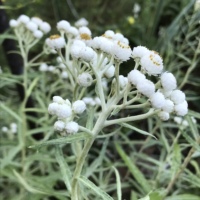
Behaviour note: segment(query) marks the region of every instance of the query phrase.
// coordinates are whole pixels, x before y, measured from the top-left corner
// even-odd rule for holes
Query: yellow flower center
[[[62,37],[60,35],[56,34],[55,35],[51,35],[50,38],[52,40]]]
[[[91,39],[90,35],[89,35],[85,33],[81,34],[80,35],[81,39],[86,40],[90,40]]]

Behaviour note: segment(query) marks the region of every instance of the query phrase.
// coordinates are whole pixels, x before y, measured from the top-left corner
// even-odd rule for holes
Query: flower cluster
[[[151,51],[146,48],[147,47],[139,46],[133,49],[132,56],[137,63],[141,65],[141,69],[140,71],[136,69],[132,70],[128,75],[128,79],[131,84],[136,87],[139,92],[148,98],[151,103],[152,107],[156,109],[160,109],[160,112],[158,114],[161,120],[168,120],[170,116],[170,113],[174,112],[176,114],[180,116],[186,115],[188,111],[188,106],[187,102],[185,98],[185,94],[180,90],[176,89],[177,87],[177,83],[176,79],[172,73],[168,72],[163,72],[163,63],[162,59],[157,52]],[[160,88],[157,83],[156,85],[150,80],[147,79],[145,74],[157,76],[160,75]]]
[[[33,42],[34,39],[38,39],[42,38],[44,34],[46,34],[51,30],[51,26],[46,22],[36,17],[29,18],[29,17],[25,15],[21,15],[15,20],[16,19],[11,19],[9,23],[12,28],[14,28],[17,35],[23,35],[22,39],[28,43]]]
[[[78,100],[72,103],[67,99],[65,101],[62,97],[58,96],[54,96],[53,98],[53,102],[49,104],[48,110],[49,114],[54,115],[57,117],[57,120],[54,125],[54,129],[61,132],[64,136],[67,133],[72,134],[77,133],[79,129],[79,124],[74,121],[73,120],[76,114],[81,114],[85,111],[86,107],[86,105],[84,101],[80,100]]]

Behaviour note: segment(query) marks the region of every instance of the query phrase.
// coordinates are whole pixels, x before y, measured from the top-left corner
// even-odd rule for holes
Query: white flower
[[[103,37],[94,37],[91,43],[91,47],[95,49],[100,49],[101,45],[103,41],[101,40],[104,40]]]
[[[113,53],[113,41],[104,37],[100,37],[100,40],[98,41],[96,38],[95,41],[98,42],[97,44],[96,42],[97,48],[98,49],[98,43],[101,43],[100,44],[100,51],[101,49],[104,53],[111,54]],[[93,40],[92,47],[96,48],[94,46],[94,42]]]
[[[120,61],[125,61],[129,60],[132,52],[131,49],[128,45],[123,43],[119,41],[118,41],[114,42],[114,43],[112,47],[112,55],[114,55],[115,59],[119,60]]]
[[[150,54],[147,54],[142,57],[140,61],[141,63],[142,69],[146,71],[149,75],[157,75],[162,73],[163,67],[163,62],[162,58],[158,55],[159,54],[153,51],[151,51]]]
[[[42,22],[39,26],[42,32],[43,31],[45,33],[47,33],[51,30],[51,26],[46,22]]]
[[[96,104],[96,103],[94,99],[90,97],[85,97],[82,99],[85,103],[85,104],[93,106],[97,105]]]
[[[59,106],[59,104],[54,102],[52,103],[50,103],[48,107],[48,110],[49,114],[54,115],[56,114]]]
[[[84,26],[79,28],[79,33],[82,34],[86,34],[90,36],[91,36],[91,32],[89,28]]]
[[[166,112],[170,113],[174,111],[174,104],[171,100],[167,99],[166,99],[164,104],[161,109]]]
[[[58,108],[56,112],[56,116],[57,114],[58,118],[62,118],[62,119],[70,117],[72,113],[71,107],[66,104],[64,104],[60,105],[62,104],[58,104]]]
[[[175,118],[174,116],[174,121],[178,124],[182,126],[181,128],[185,128],[190,125],[188,123],[185,119],[184,121],[183,118],[176,116]]]
[[[62,97],[58,96],[53,96],[53,102],[60,104],[64,104],[65,102],[65,101]]]
[[[24,24],[27,24],[30,20],[30,18],[28,16],[24,15],[20,15],[18,19],[18,22],[20,22]]]
[[[39,68],[40,71],[48,71],[48,65],[46,63],[42,63]]]
[[[121,42],[127,45],[129,45],[129,40],[128,39],[124,37]]]
[[[94,100],[95,104],[97,105],[101,105],[101,101],[99,97],[95,97]]]
[[[7,127],[3,126],[1,130],[3,131],[1,132],[7,133],[9,129]]]
[[[115,35],[114,31],[111,30],[107,30],[104,34],[104,36],[110,39],[113,39],[114,34]]]
[[[119,75],[119,84],[121,89],[125,88],[128,83],[128,78],[123,76],[124,75]]]
[[[62,63],[62,59],[59,55],[56,59],[56,60],[58,63]]]
[[[65,127],[65,123],[63,121],[59,120],[57,121],[56,121],[54,125],[54,129],[58,131],[63,131]]]
[[[150,97],[150,99],[152,106],[153,107],[159,109],[163,107],[165,103],[165,99],[164,95],[160,92],[159,91],[155,93]]]
[[[185,116],[188,112],[188,105],[187,101],[183,101],[183,102],[174,106],[174,109],[177,115],[181,116]]]
[[[34,37],[38,39],[42,38],[43,36],[43,32],[39,30],[37,30],[33,32]]]
[[[139,71],[135,69],[133,70],[130,72],[129,72],[128,76],[128,80],[131,84],[136,85],[137,85],[138,82],[143,80],[146,79],[145,75],[143,74]]]
[[[56,67],[51,65],[48,67],[48,71],[51,72],[56,72]]]
[[[79,127],[78,123],[77,123],[73,121],[69,122],[68,122],[65,127],[66,132],[70,134],[74,134],[78,132],[79,128]]]
[[[76,37],[78,34],[78,29],[74,27],[71,26],[68,31],[68,33],[67,31],[68,36],[72,37]]]
[[[183,102],[184,100],[185,102],[185,94],[180,90],[176,90],[172,91],[172,92],[170,96],[170,98],[175,104],[179,104]]]
[[[62,20],[57,23],[57,28],[59,31],[63,31],[62,30],[66,32],[68,32],[68,31],[71,26],[69,22],[65,20]]]
[[[167,98],[167,97],[171,97],[170,96],[172,92],[172,90],[168,91],[167,91],[163,89],[159,89],[160,92],[164,94],[163,95]]]
[[[18,26],[19,24],[19,22],[17,20],[11,19],[9,22],[10,27],[13,27],[14,28]]]
[[[124,37],[121,33],[117,33],[113,35],[113,39],[118,41],[123,42],[121,41],[125,38]]]
[[[69,76],[67,72],[66,71],[62,71],[61,76],[63,79],[67,79]]]
[[[33,32],[37,30],[38,29],[38,25],[35,23],[31,21],[29,21],[26,25],[27,29]]]
[[[39,26],[43,23],[43,19],[42,21],[41,19],[37,17],[33,17],[32,16],[31,21],[35,23]]]
[[[89,73],[83,72],[85,73],[80,74],[77,79],[79,85],[85,87],[89,87],[92,83],[93,79],[91,75]]]
[[[85,46],[87,47],[83,48],[81,48],[79,53],[80,59],[81,57],[84,61],[88,62],[91,62],[95,55],[95,54],[94,50],[90,47]]]
[[[79,20],[75,22],[75,26],[78,27],[87,26],[89,24],[87,20],[84,18],[83,18],[79,19]]]
[[[17,124],[15,123],[11,123],[10,126],[11,133],[17,133]]]
[[[53,36],[49,36],[51,37],[47,39],[46,42],[47,44],[50,48],[59,49],[63,48],[65,45],[65,39],[59,35],[51,35]]]
[[[166,72],[162,74],[161,77],[161,82],[162,86],[165,91],[169,91],[173,90],[177,87],[177,83],[176,79],[172,73]]]
[[[84,112],[86,108],[86,105],[84,101],[82,100],[79,100],[75,101],[72,105],[73,110],[76,114],[80,114]]]
[[[155,86],[153,82],[147,79],[142,80],[138,81],[137,85],[136,87],[139,92],[148,97],[152,96],[155,92]]]
[[[159,118],[164,121],[167,121],[170,117],[169,113],[164,111],[160,111],[158,114]]]
[[[135,58],[139,58],[140,59],[144,56],[150,54],[150,49],[149,51],[146,47],[142,46],[136,46],[138,47],[134,47],[132,53],[132,57]]]
[[[104,74],[107,78],[110,78],[114,76],[115,70],[115,69],[114,65],[113,65],[109,67]]]

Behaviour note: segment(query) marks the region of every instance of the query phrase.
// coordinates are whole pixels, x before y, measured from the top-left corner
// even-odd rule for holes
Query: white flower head
[[[153,108],[159,109],[163,107],[165,103],[165,98],[163,94],[160,92],[158,91],[154,93],[150,98],[151,103]]]
[[[53,96],[53,102],[60,104],[64,104],[65,102],[65,101],[62,97],[58,96]]]
[[[183,102],[174,106],[175,113],[179,116],[185,116],[188,112],[188,105],[187,101],[183,101]]]
[[[106,37],[110,39],[113,39],[114,34],[115,35],[114,31],[110,30],[108,30],[104,33],[104,37]]]
[[[30,21],[30,18],[28,16],[24,15],[20,15],[18,19],[16,20],[21,23],[26,24]]]
[[[85,97],[82,99],[85,103],[86,104],[91,106],[95,106],[96,104],[95,100],[91,97]]]
[[[67,34],[69,37],[76,37],[79,33],[77,28],[71,26],[68,31]]]
[[[91,36],[91,31],[88,27],[84,26],[79,28],[79,33],[81,34],[85,34]]]
[[[87,47],[83,48],[81,48],[79,53],[79,57],[85,61],[87,62],[91,62],[93,59],[95,55],[95,54],[94,50],[90,47],[85,46]]]
[[[70,117],[72,113],[71,107],[66,104],[58,104],[58,110],[56,112],[57,117],[63,119]]]
[[[46,63],[42,63],[39,68],[40,71],[48,71],[48,65]]]
[[[11,133],[17,133],[17,124],[15,123],[11,123],[10,126]]]
[[[35,30],[33,33],[34,37],[38,39],[39,39],[43,37],[43,32],[39,30]]]
[[[5,126],[4,126],[1,128],[2,132],[6,133],[10,130]]]
[[[113,35],[113,38],[114,40],[122,42],[124,38],[124,37],[121,33],[117,33]]]
[[[91,75],[89,73],[85,72],[81,74],[80,74],[77,79],[79,85],[85,87],[89,87],[92,83],[93,79]]]
[[[98,39],[93,40],[92,47],[97,49],[101,48],[100,49],[100,50],[107,54],[111,54],[109,55],[113,54],[113,44],[114,44],[112,40],[108,39],[105,37],[101,37],[103,36],[99,37]],[[95,48],[95,43],[96,43],[96,47]],[[99,48],[98,46],[99,44]]]
[[[164,111],[160,111],[158,114],[159,118],[164,121],[167,121],[170,117],[169,113]]]
[[[79,20],[75,22],[75,26],[77,27],[88,26],[89,22],[84,18],[83,18],[79,19]]]
[[[173,101],[169,100],[171,99],[166,99],[164,104],[162,108],[163,111],[170,113],[174,111],[174,105]]]
[[[68,73],[66,71],[62,71],[61,76],[61,78],[66,79],[69,77]]]
[[[32,16],[31,21],[35,23],[39,26],[43,23],[43,19],[42,21],[41,19],[37,17],[33,17]]]
[[[138,47],[134,47],[132,53],[132,57],[135,58],[139,58],[140,59],[144,56],[150,54],[150,50],[143,46],[136,46]]]
[[[18,26],[19,25],[19,21],[15,20],[16,19],[11,19],[9,22],[10,27],[14,28]]]
[[[91,46],[93,48],[99,50],[101,46],[103,38],[104,37],[95,37],[92,39]]]
[[[79,128],[79,127],[78,123],[77,123],[73,121],[69,122],[68,122],[65,127],[66,132],[70,134],[74,134],[78,132]]]
[[[135,69],[133,70],[130,72],[129,72],[128,76],[128,80],[131,84],[136,85],[137,85],[138,82],[143,80],[146,79],[145,75],[143,74],[138,70]]]
[[[63,131],[65,127],[65,123],[63,121],[59,120],[55,122],[54,126],[54,130],[59,131]]]
[[[163,95],[167,98],[169,98],[172,92],[172,90],[167,91],[163,89],[159,89],[160,92],[164,94]]]
[[[97,105],[101,105],[101,101],[99,97],[95,97],[94,100],[95,104]]]
[[[31,21],[30,21],[26,24],[26,28],[31,31],[33,32],[37,30],[38,29],[38,25],[35,23]]]
[[[121,62],[123,62],[129,60],[132,52],[130,47],[126,44],[123,43],[119,41],[115,41],[112,47],[112,55],[114,55],[115,59]]]
[[[84,112],[86,108],[86,105],[84,101],[82,100],[78,100],[76,101],[72,104],[72,108],[73,110],[76,114],[80,114]]]
[[[51,103],[50,103],[48,107],[48,110],[49,114],[54,115],[56,114],[59,106],[59,104],[55,102]]]
[[[172,91],[172,92],[170,96],[170,98],[175,104],[179,104],[185,101],[185,94],[180,90],[176,90]]]
[[[150,54],[145,55],[141,58],[140,62],[141,62],[142,69],[146,71],[149,75],[157,75],[162,73],[163,67],[163,61],[161,57],[160,58],[159,54],[154,51],[151,51]]]
[[[70,27],[71,27],[70,23],[69,22],[65,20],[62,20],[57,23],[57,28],[59,31],[63,31],[68,32]]]
[[[161,84],[164,90],[166,91],[170,91],[176,89],[177,85],[177,83],[176,79],[172,73],[166,72],[162,74],[161,77]]]
[[[42,32],[43,31],[45,33],[46,33],[50,32],[51,28],[50,24],[46,22],[42,22],[39,26]]]
[[[125,88],[128,83],[128,78],[123,76],[124,75],[119,75],[119,84],[121,89]]]
[[[115,70],[115,69],[114,65],[113,65],[109,67],[104,74],[107,78],[110,78],[114,76]]]
[[[147,79],[145,79],[138,81],[138,82],[136,87],[139,92],[148,97],[151,97],[155,92],[155,84],[151,81]]]
[[[60,49],[64,47],[65,45],[65,39],[59,35],[52,35],[51,37],[46,40],[46,44],[51,48],[56,49]]]

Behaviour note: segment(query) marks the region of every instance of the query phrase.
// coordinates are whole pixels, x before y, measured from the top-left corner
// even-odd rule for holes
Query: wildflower
[[[75,26],[78,27],[87,26],[89,24],[87,20],[84,18],[83,18],[79,19],[79,20],[75,22]]]
[[[65,46],[65,42],[64,38],[63,38],[59,35],[51,35],[53,36],[49,36],[51,37],[47,39],[46,42],[49,47],[55,49],[60,49],[64,47]]]
[[[49,23],[45,22],[42,22],[39,26],[42,32],[43,31],[44,33],[48,33],[51,29],[51,25],[50,27]]]
[[[133,70],[130,72],[129,72],[128,76],[128,80],[131,84],[136,85],[137,85],[138,82],[143,80],[146,79],[145,75],[143,74],[138,70],[135,69]]]
[[[16,20],[21,23],[26,24],[30,21],[30,18],[28,16],[24,15],[20,15],[18,19]]]
[[[9,129],[7,127],[3,126],[1,130],[3,131],[1,132],[7,133]]]
[[[132,52],[130,47],[127,45],[119,41],[115,41],[112,47],[112,55],[114,55],[115,59],[121,62],[129,60]]]
[[[80,74],[77,79],[79,85],[85,87],[89,87],[92,83],[93,79],[91,75],[89,73],[83,72],[85,73]]]
[[[128,23],[132,25],[136,22],[135,21],[134,17],[130,16],[128,16],[127,19]]]
[[[128,78],[123,76],[124,75],[120,75],[119,78],[119,84],[121,89],[125,88],[128,83]]]
[[[68,31],[67,34],[69,37],[76,37],[78,34],[78,29],[74,27],[71,26]]]
[[[97,105],[96,104],[96,103],[94,99],[90,97],[85,97],[82,99],[85,103],[85,104],[93,106]]]
[[[110,30],[107,30],[104,34],[105,37],[111,39],[113,39],[114,34],[115,35],[114,31]]]
[[[59,120],[57,121],[56,121],[54,125],[54,129],[58,131],[63,131],[65,127],[65,123],[63,121]]]
[[[167,91],[173,90],[177,87],[177,83],[176,79],[172,73],[166,72],[162,74],[161,77],[161,84],[164,90]]]
[[[72,113],[71,107],[69,105],[65,104],[60,105],[60,103],[57,108],[56,115],[58,118],[64,119],[70,117]]]
[[[59,31],[63,31],[68,32],[68,31],[71,26],[69,22],[65,20],[62,20],[57,23],[57,28]]]
[[[140,62],[141,62],[142,69],[146,71],[149,75],[157,75],[162,73],[163,67],[163,62],[162,58],[158,55],[159,54],[153,51],[151,51],[150,54],[147,54],[142,57]]]
[[[33,32],[37,30],[38,29],[38,25],[35,23],[31,21],[30,21],[26,24],[26,28],[31,31]]]
[[[46,63],[42,63],[39,68],[40,71],[48,71],[48,65]]]
[[[185,94],[180,90],[176,90],[172,91],[172,92],[170,96],[170,98],[175,104],[179,104],[183,102],[184,100],[185,102]]]
[[[170,117],[169,113],[164,111],[160,111],[158,114],[159,118],[164,121],[167,121]]]
[[[94,50],[90,47],[86,47],[88,46],[85,47],[80,49],[79,53],[79,57],[85,61],[87,62],[91,62],[93,59],[95,55],[95,54]]]
[[[17,124],[15,123],[11,123],[10,125],[10,129],[11,133],[17,133]]]
[[[165,98],[163,94],[161,92],[157,91],[157,92],[153,94],[150,98],[150,101],[152,105],[152,107],[159,109],[163,107],[165,103]]]
[[[69,76],[67,72],[65,71],[64,70],[61,74],[61,76],[63,79],[67,79]]]
[[[91,37],[91,32],[89,28],[85,26],[83,26],[79,28],[79,32],[81,36],[83,34],[88,35],[88,37]]]
[[[149,80],[145,79],[138,81],[137,85],[136,87],[139,92],[148,97],[152,96],[155,92],[155,86],[153,82]]]
[[[60,104],[64,104],[65,102],[65,101],[62,97],[58,96],[53,96],[53,102]]]
[[[43,37],[43,32],[39,30],[37,30],[33,32],[34,37],[39,39]]]
[[[104,74],[107,78],[110,78],[114,76],[115,70],[115,69],[114,65],[113,65],[109,67]]]
[[[164,104],[161,109],[166,112],[170,113],[174,111],[174,104],[170,99],[166,99]]]
[[[19,22],[17,20],[11,19],[9,22],[10,27],[14,28],[18,26],[19,24]]]
[[[48,107],[48,110],[49,114],[54,115],[57,113],[58,108],[59,104],[55,102],[51,103],[50,103]]]
[[[74,134],[78,132],[79,128],[79,127],[78,123],[77,123],[73,121],[69,122],[68,122],[65,127],[66,132],[70,134]]]
[[[73,110],[76,114],[80,114],[84,112],[86,108],[86,105],[84,101],[82,100],[79,100],[75,101],[72,105]]]
[[[33,17],[32,16],[31,21],[35,23],[39,26],[43,23],[43,19],[42,21],[41,19],[37,17]]]
[[[188,112],[188,105],[187,101],[183,101],[183,102],[174,106],[174,109],[177,115],[180,116],[185,116]]]
[[[137,58],[141,59],[143,56],[148,55],[149,55],[150,51],[150,49],[149,51],[146,47],[142,46],[136,46],[138,47],[134,47],[132,52],[132,56],[134,59]]]

